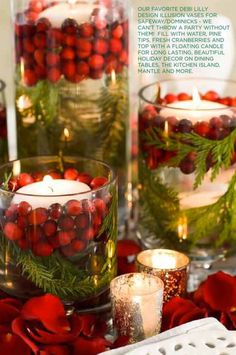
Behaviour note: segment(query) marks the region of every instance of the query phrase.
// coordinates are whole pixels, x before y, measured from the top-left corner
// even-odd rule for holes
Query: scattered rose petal
[[[32,354],[30,349],[27,345],[21,338],[14,334],[8,333],[4,334],[0,334],[0,354],[5,355],[28,355]]]
[[[79,337],[77,341],[71,345],[73,345],[73,355],[96,355],[107,350],[108,347],[112,344],[103,338],[97,337],[98,338],[93,338]]]

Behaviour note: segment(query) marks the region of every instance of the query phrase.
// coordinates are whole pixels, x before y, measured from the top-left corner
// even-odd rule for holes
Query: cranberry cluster
[[[7,130],[6,113],[6,108],[0,104],[0,139],[6,139],[7,137]]]
[[[29,2],[29,9],[24,13],[17,14],[15,24],[16,62],[23,64],[23,81],[26,86],[32,86],[36,85],[38,81],[46,79],[53,83],[57,83],[63,76],[72,83],[80,83],[84,78],[100,79],[105,71],[109,75],[113,70],[117,73],[122,72],[124,66],[128,66],[128,22],[123,20],[110,23],[108,16],[104,18],[99,9],[95,9],[91,17],[91,22],[79,24],[74,20],[69,18],[65,19],[60,28],[53,28],[48,19],[44,18],[40,18],[40,12],[49,6],[53,6],[53,4],[47,5],[41,0]]]
[[[193,124],[188,118],[186,112],[186,118],[179,120],[176,117],[172,116],[166,118],[162,117],[160,113],[161,109],[154,105],[146,105],[139,116],[139,126],[141,141],[141,149],[144,155],[148,167],[152,170],[157,169],[160,164],[168,164],[171,158],[177,155],[178,151],[171,151],[154,147],[148,145],[143,135],[143,133],[153,128],[157,128],[164,132],[167,126],[169,136],[173,136],[178,133],[184,133],[186,134],[194,132],[200,136],[205,137],[211,140],[221,140],[228,136],[236,126],[236,111],[233,109],[236,105],[236,97],[220,97],[215,91],[208,91],[205,95],[201,95],[202,99],[221,103],[232,108],[232,112],[232,116],[225,115],[221,115],[218,117],[213,117],[208,121],[200,121]],[[179,167],[183,174],[190,174],[194,172],[196,167],[195,164],[197,154],[193,151],[186,156],[181,162]],[[179,95],[171,94],[167,94],[164,98],[159,100],[156,104],[167,105],[179,101],[190,100],[193,98],[186,93],[180,93]],[[210,154],[209,155],[206,162],[207,169],[210,168],[214,163]],[[232,164],[236,163],[236,152],[232,157]]]
[[[106,242],[108,237],[105,233],[99,237],[99,231],[105,218],[108,213],[111,201],[111,197],[109,193],[102,195],[97,192],[96,197],[91,200],[85,199],[80,201],[75,199],[71,199],[63,206],[58,203],[52,204],[48,209],[39,207],[34,210],[28,202],[23,201],[18,204],[11,204],[9,208],[0,213],[0,228],[7,239],[13,241],[23,250],[32,250],[34,255],[43,257],[50,256],[55,250],[59,250],[65,257],[70,257],[77,253],[85,250],[90,241],[101,241]],[[65,170],[64,179],[77,180],[86,183],[90,186],[92,190],[100,187],[107,183],[107,178],[100,176],[93,178],[88,174],[79,172],[73,168]],[[33,182],[40,181],[45,174],[40,172],[35,174],[22,173],[16,178],[10,180],[9,187],[15,191],[19,188]],[[57,172],[52,172],[46,174],[58,178],[62,178],[61,174]]]

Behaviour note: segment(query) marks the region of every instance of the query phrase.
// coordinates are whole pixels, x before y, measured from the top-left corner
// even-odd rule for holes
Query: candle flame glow
[[[169,126],[168,121],[165,121],[164,130],[164,136],[167,137],[169,136]]]
[[[111,78],[112,86],[115,86],[117,81],[116,76],[115,70],[112,70],[111,73]]]
[[[64,132],[65,141],[66,139],[67,141],[70,137],[70,132],[67,127],[66,129],[65,127]]]
[[[200,96],[197,88],[195,87],[193,87],[192,94],[194,105],[196,110],[200,105],[201,101],[201,97]]]
[[[21,77],[23,80],[25,70],[24,67],[24,61],[23,57],[21,57],[20,62],[20,71]]]
[[[32,105],[32,103],[28,96],[26,95],[22,95],[18,98],[17,103],[17,105],[20,112],[24,111],[25,109],[29,109]]]
[[[188,230],[187,219],[187,218],[188,217],[184,216],[180,218],[178,226],[178,236],[181,242],[182,241],[187,239]]]
[[[21,164],[20,160],[17,160],[13,162],[13,175],[14,177],[19,175],[21,172]]]
[[[176,258],[174,255],[170,255],[160,254],[155,255],[155,252],[151,257],[151,264],[153,268],[162,269],[162,270],[169,269],[175,269],[176,267]]]

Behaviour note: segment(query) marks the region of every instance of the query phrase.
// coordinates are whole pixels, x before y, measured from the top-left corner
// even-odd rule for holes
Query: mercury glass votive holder
[[[113,319],[115,331],[118,336],[128,336],[130,344],[131,343],[137,342],[159,333],[161,325],[163,298],[163,292],[164,286],[162,280],[151,275],[139,273],[132,273],[119,276],[111,282],[111,298]]]
[[[137,261],[138,271],[153,275],[159,278],[163,281],[164,285],[164,302],[168,301],[172,298],[176,296],[183,296],[186,292],[189,265],[190,259],[184,254],[173,250],[163,249],[156,249],[152,250],[146,250],[138,254]]]

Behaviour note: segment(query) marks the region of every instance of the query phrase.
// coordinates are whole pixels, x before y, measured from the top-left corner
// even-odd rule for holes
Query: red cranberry
[[[231,97],[229,101],[229,105],[232,107],[235,107],[236,105],[236,97]]]
[[[109,48],[111,53],[116,54],[120,53],[121,52],[123,47],[122,48],[122,43],[120,39],[112,38],[111,40],[110,38],[109,44]]]
[[[39,240],[43,238],[43,229],[39,226],[29,226],[29,227],[26,233],[26,237],[29,242],[33,244],[37,243]]]
[[[88,23],[86,23],[82,24],[79,28],[79,32],[82,38],[83,37],[88,38],[93,36],[94,30],[93,26],[92,25]]]
[[[111,74],[113,72],[111,71],[116,71],[118,65],[118,61],[116,57],[112,54],[110,54],[110,55],[106,57],[105,71],[107,74]]]
[[[60,249],[62,254],[66,257],[69,257],[67,258],[74,256],[75,252],[75,251],[72,246],[71,244],[64,246]]]
[[[34,53],[34,58],[36,63],[40,66],[45,66],[46,62],[46,51],[42,49],[36,49]]]
[[[94,214],[93,219],[92,217],[93,226],[94,228],[98,228],[100,227],[102,223],[102,219],[100,214]]]
[[[59,219],[63,212],[63,209],[61,205],[57,203],[53,204],[52,204],[49,209],[49,215],[52,219],[56,220]]]
[[[108,183],[108,179],[104,177],[100,176],[99,176],[97,177],[96,177],[91,181],[90,186],[92,189],[96,189],[103,186]]]
[[[76,37],[75,35],[67,34],[63,34],[62,43],[66,46],[72,47],[75,46],[76,42]]]
[[[211,118],[210,122],[210,126],[213,128],[219,129],[217,128],[222,128],[223,124],[223,121],[221,117],[214,117],[212,118]]]
[[[73,229],[74,225],[74,222],[73,218],[72,218],[68,216],[63,216],[59,219],[58,224],[58,226],[63,230],[68,230]]]
[[[47,257],[51,256],[53,252],[53,248],[52,247],[48,242],[42,241],[33,246],[33,251],[34,255],[38,256],[39,257]]]
[[[71,243],[71,237],[69,233],[65,231],[59,231],[57,234],[58,239],[61,246],[65,246]]]
[[[18,210],[18,206],[16,204],[12,204],[5,212],[5,217],[6,217],[8,221],[12,221],[12,222],[16,219]]]
[[[30,2],[28,4],[28,8],[32,11],[38,13],[42,12],[44,8],[44,6],[43,1],[39,0],[30,0]]]
[[[35,34],[34,38],[33,42],[34,40],[34,44],[37,48],[41,49],[44,49],[46,47],[47,41],[46,35],[45,33],[41,33],[39,32]]]
[[[101,70],[92,70],[90,73],[90,78],[94,80],[98,80],[102,78],[103,74],[103,71]]]
[[[51,48],[53,49],[61,46],[62,38],[62,33],[59,29],[51,28],[53,29],[49,29],[49,31],[47,33],[48,48],[50,49]]]
[[[64,179],[71,180],[76,180],[78,176],[78,170],[74,168],[69,168],[71,169],[66,169],[64,173]]]
[[[93,228],[89,227],[91,228],[85,229],[82,233],[82,238],[88,241],[90,241],[94,239],[95,235]]]
[[[48,240],[48,241],[53,248],[54,249],[60,248],[60,243],[58,235],[58,233],[55,235],[51,236]]]
[[[30,40],[30,39],[27,38],[23,39],[23,50],[28,53],[30,54],[34,53],[35,49],[34,43]]]
[[[93,44],[93,48],[94,52],[97,52],[95,53],[103,55],[107,53],[109,48],[107,41],[103,39],[96,39]]]
[[[64,60],[74,60],[76,55],[75,56],[75,51],[70,47],[64,47],[62,51],[61,52],[61,58]]]
[[[25,238],[23,238],[18,240],[17,239],[17,244],[20,249],[23,250],[28,250],[30,247],[29,241]]]
[[[25,173],[21,173],[18,178],[18,183],[19,187],[22,187],[33,183],[34,181],[34,180],[30,174]]]
[[[230,117],[227,115],[221,115],[220,117],[223,123],[222,125],[224,126],[222,127],[227,129],[231,127],[231,123],[232,123],[231,117]]]
[[[209,134],[210,128],[209,123],[204,121],[200,122],[197,122],[194,126],[194,132],[203,137],[205,137]]]
[[[182,93],[178,94],[178,101],[182,101],[191,100],[192,98],[189,94],[185,93]]]
[[[95,213],[96,211],[96,209],[92,201],[86,199],[82,201],[82,207],[84,212],[87,212],[91,214],[91,213]]]
[[[57,223],[53,220],[47,220],[44,225],[43,227],[44,233],[45,236],[47,237],[51,237],[56,233],[57,229]]]
[[[82,229],[87,228],[89,224],[90,220],[89,214],[87,213],[82,213],[78,215],[75,220],[75,224],[77,228]]]
[[[28,225],[28,222],[26,217],[24,216],[18,216],[17,219],[17,224],[21,229],[25,229]]]
[[[67,202],[65,207],[66,211],[66,213],[70,216],[77,216],[81,213],[82,209],[80,201],[76,200],[71,200]]]
[[[26,201],[22,201],[18,206],[18,211],[19,215],[23,216],[27,216],[32,210],[32,206],[27,202]]]
[[[216,101],[219,103],[226,106],[230,106],[231,98],[230,97],[226,97],[224,98],[220,98]]]
[[[220,140],[222,136],[221,129],[214,127],[212,128],[211,128],[208,134],[208,138],[214,140]]]
[[[104,215],[106,211],[106,202],[105,204],[104,200],[100,199],[96,199],[94,200],[93,201],[93,202],[97,212],[101,215]]]
[[[9,223],[6,223],[3,230],[5,235],[8,239],[13,241],[21,239],[23,236],[23,232],[17,224],[11,222],[7,222]]]
[[[60,64],[60,55],[56,53],[52,52],[48,52],[47,56],[46,57],[46,61],[48,66],[56,66]]]
[[[193,125],[192,127],[192,123],[191,121],[186,119],[183,119],[179,121],[178,127],[178,131],[182,133],[190,133],[192,131]]]
[[[37,32],[46,32],[51,26],[51,25],[50,21],[46,18],[42,18],[38,19],[38,20],[36,24],[36,28]]]
[[[56,171],[52,171],[47,174],[47,175],[51,176],[54,180],[57,179],[62,179],[62,174]]]
[[[168,105],[169,104],[170,104],[174,102],[178,101],[178,99],[177,95],[171,93],[167,94],[164,98],[164,99]]]
[[[68,34],[75,34],[77,33],[79,28],[78,29],[78,25],[76,21],[70,18],[67,18],[62,24],[61,29],[62,27],[62,32],[64,32]]]
[[[67,80],[72,81],[73,81],[74,77],[76,73],[76,66],[74,62],[75,61],[69,60],[64,63],[63,64],[62,68],[62,72],[65,76]]]
[[[190,174],[194,172],[195,170],[195,165],[193,161],[187,159],[183,159],[179,166],[182,173],[185,174]]]
[[[83,251],[86,247],[86,243],[84,241],[80,240],[73,240],[71,245],[73,249],[75,252],[79,252]]]
[[[59,68],[52,68],[48,71],[47,78],[51,83],[56,83],[60,80],[61,76],[61,72]]]
[[[36,85],[36,84],[38,80],[37,74],[36,74],[34,70],[30,69],[25,69],[23,76],[23,80],[25,85],[30,87]]]
[[[89,58],[88,63],[91,69],[96,70],[97,70],[101,69],[104,65],[105,62],[103,56],[95,54],[93,55]]]
[[[130,64],[129,63],[128,56],[128,54],[126,50],[122,50],[119,56],[119,58],[120,62],[126,65]]]
[[[123,27],[120,25],[116,25],[118,26],[114,27],[111,33],[112,35],[112,37],[119,39],[123,36]]]
[[[28,216],[28,220],[29,224],[35,225],[39,225],[45,223],[48,217],[48,213],[46,209],[44,208],[36,208],[35,210],[31,211],[29,215]]]
[[[90,70],[89,65],[84,61],[82,61],[78,63],[77,66],[77,73],[82,76],[86,76],[89,75]]]
[[[32,174],[32,178],[33,178],[35,182],[39,182],[43,180],[44,176],[45,175],[41,172],[36,172]]]
[[[76,45],[77,49],[81,52],[86,52],[90,54],[92,50],[92,45],[90,41],[91,40],[89,40],[82,38],[78,38],[76,41]]]
[[[204,96],[203,94],[203,99],[206,100],[213,101],[217,101],[219,97],[219,95],[214,91],[208,91]]]

